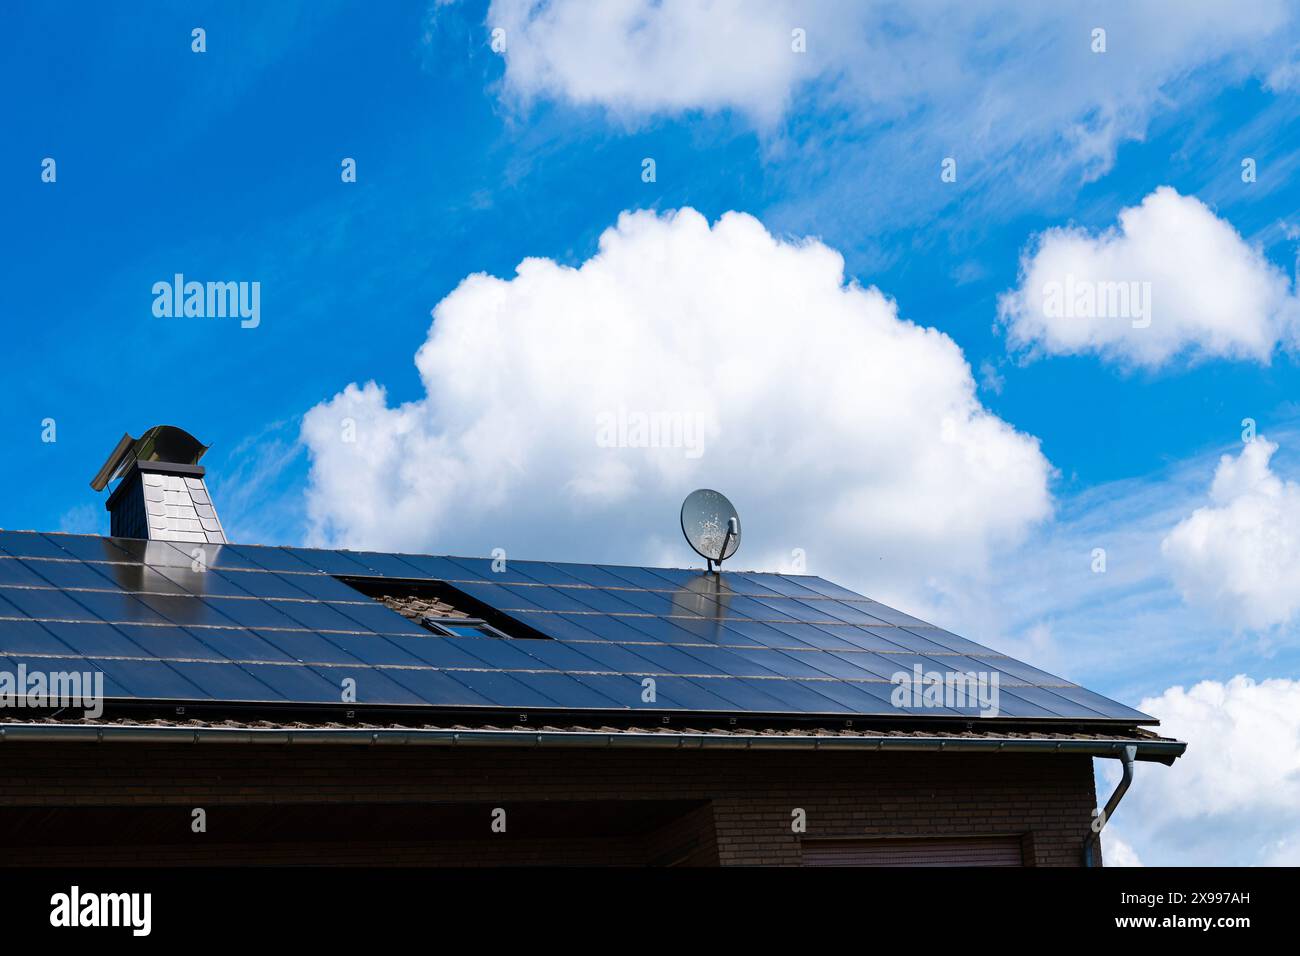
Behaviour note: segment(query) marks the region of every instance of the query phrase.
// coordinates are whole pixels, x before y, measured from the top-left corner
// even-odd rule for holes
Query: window
[[[506,639],[506,635],[482,620],[470,618],[438,618],[426,616],[421,619],[421,624],[431,631],[442,636],[461,637],[479,637],[483,636]]]

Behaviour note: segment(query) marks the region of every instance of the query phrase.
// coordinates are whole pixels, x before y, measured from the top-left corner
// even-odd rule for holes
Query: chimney
[[[103,491],[114,479],[121,479],[107,499],[106,506],[111,515],[110,535],[118,537],[200,543],[225,543],[226,539],[203,479],[205,471],[197,462],[209,448],[176,426],[160,425],[149,429],[138,440],[125,433],[90,485],[97,491]]]

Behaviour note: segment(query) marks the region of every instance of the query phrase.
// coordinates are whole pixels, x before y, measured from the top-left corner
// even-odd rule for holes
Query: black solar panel
[[[505,567],[486,559],[231,545],[204,546],[27,532],[0,532],[0,665],[32,669],[103,672],[107,696],[126,699],[586,711],[625,710],[779,715],[970,716],[979,712],[973,701],[893,701],[897,674],[995,674],[999,715],[1010,718],[1151,721],[1132,709],[819,578],[729,571],[716,578],[699,571],[510,561]],[[500,614],[507,637],[447,637],[434,634],[337,578],[434,583]]]

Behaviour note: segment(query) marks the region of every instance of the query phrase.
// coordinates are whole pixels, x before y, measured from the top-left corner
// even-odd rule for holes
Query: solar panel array
[[[901,672],[997,674],[1000,717],[1149,723],[1147,715],[816,577],[726,571],[719,577],[688,570],[509,561],[504,567],[482,559],[234,545],[198,545],[77,535],[0,532],[0,669],[52,672],[103,671],[106,697],[135,700],[341,705],[350,683],[357,705],[513,710],[702,712],[735,715],[974,716],[979,706],[894,706],[892,677]],[[546,638],[439,637],[349,586],[335,576],[443,582]]]

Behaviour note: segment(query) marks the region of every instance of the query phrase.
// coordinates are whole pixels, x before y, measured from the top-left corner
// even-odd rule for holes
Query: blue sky
[[[238,539],[485,553],[500,543],[525,557],[689,563],[668,507],[694,486],[725,482],[732,471],[623,458],[616,490],[603,467],[571,474],[540,452],[499,454],[503,493],[443,515],[414,537],[340,514],[339,500],[363,500],[367,489],[344,482],[323,437],[349,383],[383,385],[365,420],[414,457],[401,407],[437,452],[428,468],[471,468],[466,411],[447,407],[476,384],[439,392],[412,360],[426,340],[438,375],[483,368],[488,309],[472,290],[448,300],[467,277],[480,272],[510,282],[527,256],[580,268],[626,211],[695,209],[711,224],[730,210],[750,215],[793,256],[813,240],[843,256],[845,282],[880,289],[902,319],[947,335],[971,369],[976,407],[1038,445],[1042,463],[988,475],[987,488],[1028,488],[990,505],[959,546],[878,544],[851,522],[808,535],[810,570],[926,611],[945,624],[1133,703],[1202,681],[1297,679],[1296,610],[1287,601],[1243,627],[1241,602],[1278,602],[1243,585],[1214,606],[1186,589],[1223,569],[1160,544],[1208,498],[1219,455],[1241,455],[1244,417],[1279,446],[1268,466],[1280,482],[1300,480],[1300,376],[1285,294],[1273,311],[1246,302],[1205,321],[1283,328],[1265,357],[1217,347],[1196,327],[1175,355],[1146,365],[1122,349],[1016,347],[998,307],[1045,231],[1073,226],[1094,240],[1163,185],[1177,191],[1174,213],[1195,217],[1194,201],[1236,233],[1249,276],[1282,275],[1293,298],[1300,223],[1300,130],[1295,59],[1300,27],[1285,7],[1206,5],[1202,27],[1175,5],[1100,4],[1074,13],[948,11],[947,32],[891,9],[876,22],[850,4],[756,4],[746,16],[787,44],[791,24],[807,23],[808,51],[796,62],[747,52],[730,4],[616,4],[628,17],[588,36],[561,21],[566,3],[539,9],[515,1],[487,4],[158,4],[127,19],[102,5],[11,11],[0,48],[5,103],[0,175],[8,247],[0,263],[11,349],[8,399],[0,408],[11,460],[0,476],[0,526],[106,532],[106,515],[87,482],[122,432],[179,423],[213,446],[205,462],[224,521]],[[190,279],[260,281],[261,323],[154,317],[150,287],[180,271]],[[727,483],[756,535],[746,558],[765,567],[802,543],[781,510],[795,484],[764,485],[762,458]],[[778,428],[730,408],[728,441],[893,447],[869,419],[818,444],[819,421]],[[483,386],[522,431],[557,429],[545,384],[486,376]],[[863,460],[808,479],[809,491],[848,503],[855,487],[907,485]],[[1294,816],[1283,814],[1236,862],[1295,859]],[[764,368],[797,409],[808,383],[829,376],[816,359]],[[564,274],[500,291],[541,325]],[[1147,862],[1182,862],[1173,835],[1133,830],[1124,835]],[[927,366],[898,428],[924,430],[905,416],[934,387],[960,406],[962,384]],[[428,494],[415,477],[401,486],[415,515]],[[1088,568],[1093,547],[1107,547],[1111,566],[1102,578]],[[1090,29],[1108,25],[1106,53],[1089,50]],[[489,48],[491,27],[508,24],[506,52]],[[584,374],[557,357],[553,382]],[[357,183],[340,181],[342,158],[357,160]],[[191,29],[206,29],[207,52],[191,52]],[[957,182],[941,181],[940,163],[956,157]],[[41,182],[43,158],[57,160],[57,182]],[[57,421],[57,442],[41,442],[43,419]],[[1256,160],[1256,181],[1242,182],[1244,157]],[[655,159],[656,182],[642,181],[644,158]],[[636,508],[654,515],[630,523],[617,514]],[[744,335],[772,336],[760,317]]]

